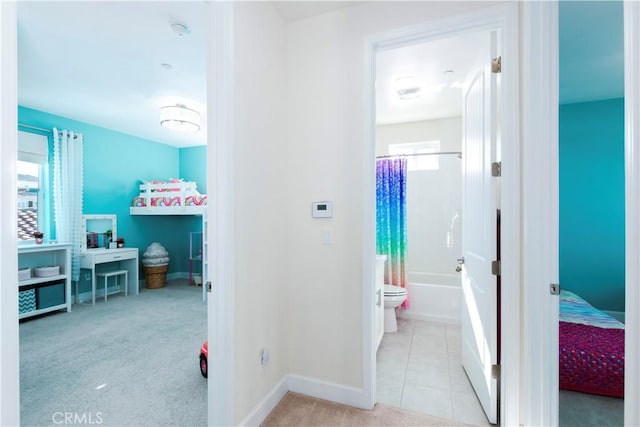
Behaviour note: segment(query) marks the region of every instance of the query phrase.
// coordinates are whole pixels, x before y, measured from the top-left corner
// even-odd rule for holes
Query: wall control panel
[[[328,201],[322,201],[318,202],[312,202],[312,218],[331,218],[333,215],[333,206],[332,202]]]

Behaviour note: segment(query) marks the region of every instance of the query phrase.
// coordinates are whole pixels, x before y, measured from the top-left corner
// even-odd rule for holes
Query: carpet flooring
[[[468,424],[461,423],[397,408],[378,403],[373,410],[363,410],[295,393],[288,392],[260,427],[295,426],[395,426],[409,427],[414,426],[463,426]]]
[[[167,286],[159,289],[140,288],[140,295],[130,295],[125,298],[122,294],[110,296],[107,302],[98,298],[95,307],[88,305],[73,305],[71,313],[59,312],[20,322],[20,340],[21,422],[22,426],[76,425],[133,426],[198,426],[207,424],[207,380],[201,376],[198,365],[199,348],[206,339],[207,327],[206,305],[202,300],[202,288],[189,286],[185,280],[167,281]]]

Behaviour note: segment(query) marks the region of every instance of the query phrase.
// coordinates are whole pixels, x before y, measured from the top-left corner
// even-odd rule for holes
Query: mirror
[[[116,242],[117,236],[117,215],[83,215],[82,227],[82,231],[85,236],[82,249],[84,251],[98,249],[110,249],[110,244]]]

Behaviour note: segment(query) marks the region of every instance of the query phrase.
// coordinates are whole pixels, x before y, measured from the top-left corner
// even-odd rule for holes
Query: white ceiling
[[[19,104],[21,105],[175,146],[206,145],[206,40],[207,34],[206,15],[207,5],[203,2],[47,2],[18,2]],[[180,103],[201,112],[202,128],[198,133],[182,133],[162,128],[159,123],[159,107]],[[172,31],[170,23],[183,23],[191,29],[188,35],[179,36]],[[167,71],[160,66],[164,63],[171,64],[173,68]]]
[[[206,3],[202,1],[159,2],[18,1],[19,99],[21,105],[179,147],[206,144]],[[463,81],[476,53],[477,37],[462,37],[380,52],[377,70],[377,106],[379,123],[390,123],[460,115],[460,91],[444,84]],[[621,13],[621,2],[560,2],[561,102],[573,102],[622,96],[620,78],[622,70]],[[177,103],[182,103],[201,112],[202,126],[198,133],[180,133],[162,128],[159,123],[159,107]],[[292,22],[363,2],[342,2],[287,1],[273,3],[285,22]],[[425,83],[424,95],[417,99],[400,101],[390,85],[395,77],[411,73]],[[170,23],[183,23],[191,29],[188,35],[178,36],[170,28]],[[160,66],[165,62],[174,67],[167,71]],[[454,71],[453,76],[443,74],[450,69]]]
[[[376,58],[376,120],[378,124],[389,124],[460,116],[462,107],[462,85],[474,65],[483,64],[487,66],[491,56],[485,47],[489,41],[488,33],[480,34],[475,33],[379,52]],[[420,97],[407,99],[399,98],[395,84],[396,78],[408,75],[415,77],[421,84]]]

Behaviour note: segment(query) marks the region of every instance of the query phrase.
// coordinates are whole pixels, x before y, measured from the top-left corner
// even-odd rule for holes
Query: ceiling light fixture
[[[398,77],[395,81],[395,88],[398,94],[401,99],[406,99],[415,98],[420,96],[421,88],[420,82],[413,76],[404,76]]]
[[[170,27],[174,33],[175,34],[180,37],[186,35],[190,34],[190,29],[187,25],[179,23],[173,23],[169,25],[171,26]]]
[[[181,104],[174,105],[161,107],[160,116],[160,121],[161,125],[169,129],[178,131],[189,132],[197,132],[200,128],[200,113]]]

